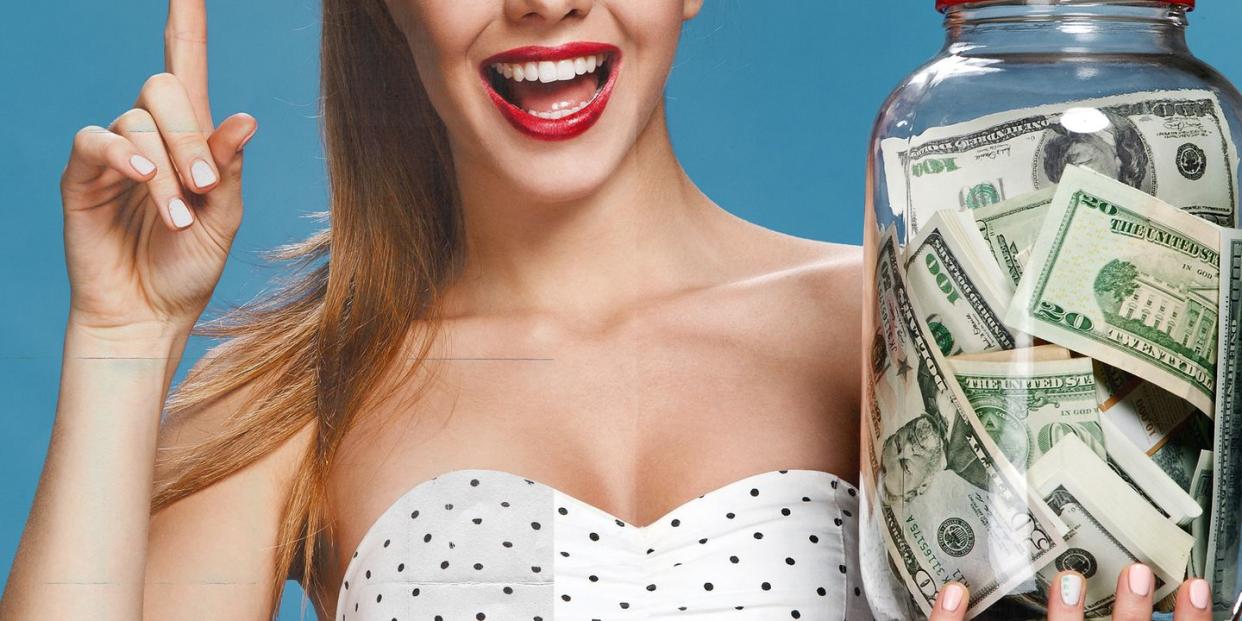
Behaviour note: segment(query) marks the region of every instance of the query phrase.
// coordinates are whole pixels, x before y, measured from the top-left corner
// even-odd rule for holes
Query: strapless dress
[[[871,618],[857,562],[857,489],[835,475],[817,470],[779,470],[752,475],[694,498],[646,526],[637,526],[543,483],[499,470],[464,469],[447,472],[418,484],[393,502],[367,530],[348,563],[338,595],[336,615],[341,621],[625,621],[667,619],[778,620],[835,621]]]

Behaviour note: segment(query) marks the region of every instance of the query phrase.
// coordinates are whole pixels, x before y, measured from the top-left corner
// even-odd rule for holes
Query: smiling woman
[[[744,221],[716,205],[690,181],[670,145],[662,96],[683,24],[699,12],[701,0],[622,3],[581,0],[324,0],[322,57],[323,127],[331,192],[329,228],[274,254],[300,270],[284,287],[210,322],[199,322],[240,224],[243,146],[256,130],[255,119],[241,113],[213,126],[207,88],[204,0],[172,0],[166,37],[167,72],[151,78],[137,106],[108,127],[82,131],[63,180],[66,247],[73,295],[54,438],[32,516],[0,608],[0,618],[266,618],[275,614],[285,579],[301,579],[321,619],[538,619],[730,614],[733,619],[868,617],[856,564],[856,488],[859,386],[859,248],[792,237]],[[165,402],[165,392],[190,331],[228,339],[199,362]]]

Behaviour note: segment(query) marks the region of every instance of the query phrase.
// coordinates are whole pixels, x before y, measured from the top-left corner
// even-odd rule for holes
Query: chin
[[[539,203],[565,203],[585,198],[599,191],[612,175],[613,169],[596,154],[582,155],[571,150],[529,159],[527,162],[506,167],[512,184],[519,194]]]

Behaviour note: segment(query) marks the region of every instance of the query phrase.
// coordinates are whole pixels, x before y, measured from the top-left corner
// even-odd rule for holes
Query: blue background
[[[687,26],[666,93],[675,149],[692,178],[719,204],[741,216],[771,228],[809,238],[860,244],[867,138],[878,106],[904,75],[938,50],[944,35],[931,0],[707,0],[702,14]],[[131,105],[145,78],[163,70],[162,33],[166,3],[156,0],[59,0],[39,3],[9,2],[0,24],[0,224],[6,238],[0,246],[0,392],[3,402],[0,426],[0,572],[7,576],[43,463],[55,408],[68,289],[64,266],[58,183],[74,132],[86,124],[105,125]],[[209,313],[242,302],[259,293],[274,271],[259,260],[257,251],[306,237],[317,225],[300,214],[326,208],[324,170],[317,123],[318,2],[311,0],[210,0],[209,5],[211,88],[216,119],[244,110],[259,118],[261,129],[247,150],[246,215]],[[1236,83],[1242,82],[1242,56],[1236,43],[1242,7],[1230,0],[1205,0],[1191,16],[1190,42],[1194,51]],[[280,618],[296,620],[302,591],[290,582]],[[177,380],[210,343],[195,336],[187,350]]]

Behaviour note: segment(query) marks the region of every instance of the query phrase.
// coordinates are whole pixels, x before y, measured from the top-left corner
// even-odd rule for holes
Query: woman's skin
[[[745,222],[714,204],[686,176],[670,146],[662,95],[681,26],[698,12],[702,0],[387,0],[450,138],[467,227],[467,272],[446,292],[446,326],[432,353],[436,382],[412,408],[395,398],[363,415],[344,440],[329,479],[329,503],[336,519],[315,602],[320,619],[334,618],[337,587],[349,555],[371,523],[396,497],[439,473],[462,468],[495,468],[539,480],[636,524],[647,524],[690,499],[754,473],[800,467],[851,476],[858,469],[861,255],[858,248],[791,237]],[[106,128],[88,127],[77,135],[62,181],[66,254],[72,292],[58,405],[45,468],[0,608],[0,619],[266,618],[280,499],[315,431],[310,426],[275,453],[147,519],[155,452],[194,444],[251,397],[247,388],[160,429],[159,413],[189,333],[215,288],[241,218],[242,147],[258,127],[254,118],[238,113],[214,127],[207,94],[205,0],[170,0],[165,72],[148,80],[133,108]],[[508,125],[485,95],[478,71],[481,59],[514,46],[596,40],[620,47],[624,60],[609,106],[596,125],[575,139],[537,141]]]
[[[1142,564],[1135,564],[1128,567],[1118,576],[1111,618],[1115,621],[1149,621],[1153,616],[1155,580],[1150,568]],[[1048,621],[1079,621],[1085,618],[1083,595],[1087,591],[1082,575],[1072,571],[1064,571],[1057,574],[1052,582],[1048,599]],[[1210,589],[1207,582],[1200,578],[1192,578],[1183,583],[1176,593],[1176,606],[1173,616],[1174,621],[1208,621],[1212,618]],[[969,592],[964,586],[956,582],[945,585],[939,592],[930,621],[959,621],[963,619],[969,606]]]

